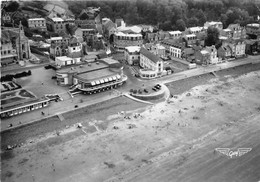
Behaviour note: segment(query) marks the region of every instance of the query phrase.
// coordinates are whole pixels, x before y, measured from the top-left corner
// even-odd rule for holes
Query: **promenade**
[[[71,99],[68,93],[63,93],[68,96],[64,101],[58,102],[53,102],[47,107],[43,109],[34,111],[27,113],[22,114],[17,116],[2,120],[1,127],[1,131],[12,129],[19,126],[37,121],[43,119],[54,116],[81,108],[89,106],[118,97],[122,94],[126,94],[128,89],[122,89],[120,93],[116,90],[103,93],[99,96],[97,96],[92,99],[87,99],[87,101],[82,100],[83,97],[90,97],[88,96],[77,96]],[[206,67],[201,67],[194,69],[188,70],[167,76],[152,80],[147,81],[147,80],[142,81],[151,86],[156,83],[160,83],[165,84],[176,81],[213,72],[217,72],[217,71],[239,66],[249,64],[256,64],[260,63],[260,56],[249,56],[249,57],[241,59],[236,60],[231,62],[227,62],[215,65],[210,65]],[[14,125],[10,128],[9,126],[10,124]],[[42,112],[46,113],[43,115],[40,113]],[[77,106],[75,109],[75,104]]]

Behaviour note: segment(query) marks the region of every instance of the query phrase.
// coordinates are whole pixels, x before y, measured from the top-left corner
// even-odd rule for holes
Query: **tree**
[[[186,25],[184,21],[181,19],[180,19],[176,21],[176,26],[179,31],[184,31],[186,29]]]
[[[8,12],[12,12],[17,11],[19,7],[19,3],[15,1],[13,1],[9,3],[8,6],[7,5],[4,9]]]
[[[198,26],[198,24],[199,20],[195,17],[191,17],[190,20],[189,18],[187,23],[188,27],[193,27]]]
[[[207,46],[217,45],[215,44],[218,43],[219,41],[219,31],[218,29],[213,27],[209,27],[207,31],[207,36],[205,40],[206,47]]]

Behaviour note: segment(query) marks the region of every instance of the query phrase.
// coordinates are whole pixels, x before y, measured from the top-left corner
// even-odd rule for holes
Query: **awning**
[[[107,82],[109,81],[108,78],[105,78],[104,81]]]
[[[96,84],[100,84],[100,81],[98,80],[94,82],[96,82]]]
[[[100,81],[100,83],[104,83],[105,82],[102,78]]]
[[[92,86],[96,85],[96,84],[93,80],[91,83]]]
[[[114,79],[111,77],[108,78],[110,82],[111,81]]]
[[[118,80],[119,79],[122,77],[119,75],[116,76]]]

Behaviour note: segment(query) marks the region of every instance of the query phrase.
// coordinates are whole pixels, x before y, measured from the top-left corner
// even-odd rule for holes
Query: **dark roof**
[[[106,21],[104,24],[104,28],[108,30],[110,30],[112,28],[116,28],[116,25],[110,20]]]
[[[194,54],[194,50],[191,48],[186,48],[185,47],[184,52],[186,55],[190,55]]]
[[[9,29],[3,29],[1,32],[1,41],[4,42],[11,42],[9,41],[13,38],[17,39],[15,38],[18,38],[19,34],[17,31],[17,28],[13,28]]]
[[[79,42],[77,38],[75,37],[71,37],[71,39],[69,41],[70,44],[75,44]]]
[[[178,39],[165,39],[161,42],[164,44],[168,44],[173,45],[180,42],[179,41]]]
[[[154,54],[150,52],[146,49],[143,47],[141,47],[140,52],[140,54],[144,55],[146,57],[155,63],[159,62],[157,61],[161,61],[163,60]]]
[[[246,39],[245,42],[247,44],[252,45],[256,43],[256,40],[250,40]]]
[[[80,52],[71,52],[73,53],[69,53],[68,57],[75,58],[77,58],[82,57],[82,53]]]

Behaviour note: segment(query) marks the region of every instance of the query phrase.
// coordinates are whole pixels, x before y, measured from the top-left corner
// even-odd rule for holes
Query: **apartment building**
[[[43,18],[31,18],[33,19],[28,19],[28,27],[31,29],[37,29],[42,31],[46,31],[47,29],[46,24],[46,20]]]

